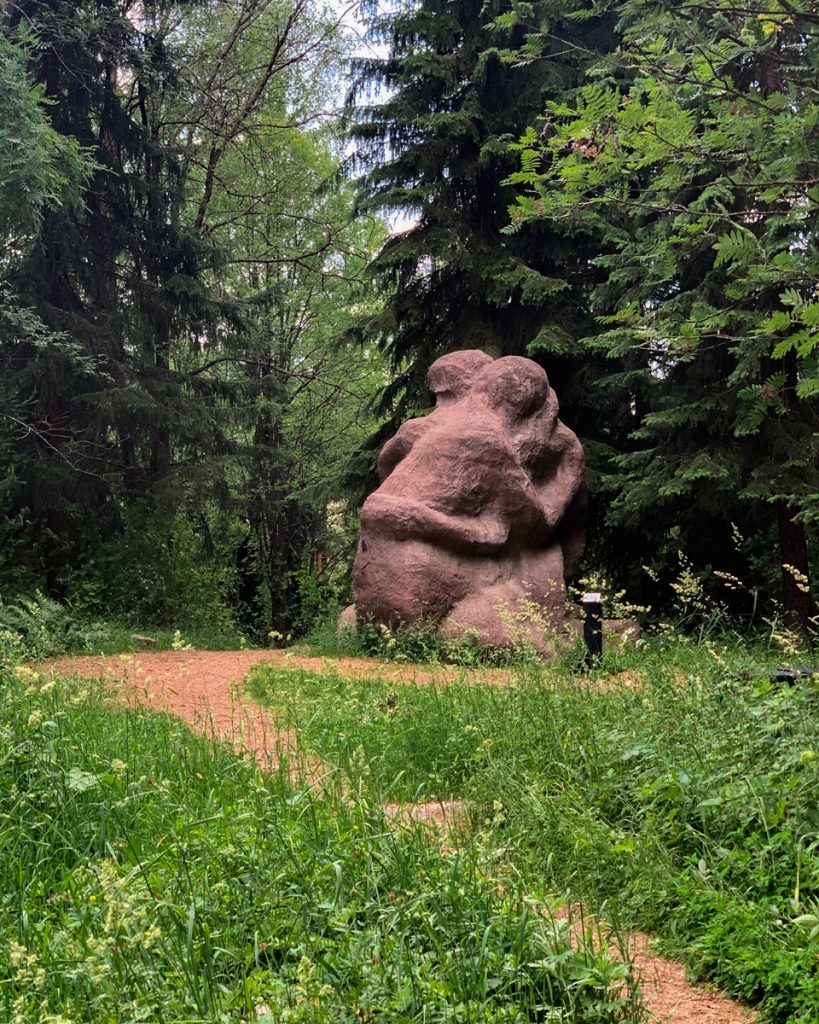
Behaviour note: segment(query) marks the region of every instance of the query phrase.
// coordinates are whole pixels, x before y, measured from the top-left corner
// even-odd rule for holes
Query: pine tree
[[[199,282],[214,254],[183,227],[180,215],[184,202],[178,148],[160,133],[160,115],[169,95],[180,90],[171,40],[172,29],[160,5],[144,4],[138,17],[116,0],[79,6],[58,0],[35,4],[22,2],[13,6],[5,29],[10,38],[19,33],[28,52],[29,71],[43,99],[51,130],[69,147],[82,147],[93,167],[78,204],[45,203],[35,243],[8,268],[7,280],[47,327],[70,340],[70,350],[19,345],[6,354],[20,391],[27,395],[36,427],[23,446],[29,469],[26,492],[22,499],[43,542],[44,575],[50,592],[62,593],[61,576],[89,539],[118,528],[119,510],[113,496],[121,489],[127,497],[156,497],[170,467],[169,438],[172,427],[186,420],[180,394],[174,387],[167,354],[172,331],[194,331],[205,315],[213,315]]]

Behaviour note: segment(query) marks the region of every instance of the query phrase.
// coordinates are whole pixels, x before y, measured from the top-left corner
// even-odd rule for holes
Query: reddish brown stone
[[[516,640],[518,618],[536,606],[555,630],[564,623],[566,595],[564,580],[572,574],[583,551],[585,499],[582,449],[576,435],[558,420],[558,402],[544,371],[533,361],[515,356],[495,360],[479,350],[467,350],[442,357],[429,368],[428,381],[437,403],[430,415],[406,422],[384,447],[379,458],[380,487],[366,500],[361,512],[361,535],[353,572],[357,613],[389,625],[435,622],[451,635],[473,630],[484,644],[505,647]],[[538,623],[523,626],[526,637],[545,653],[550,645]]]

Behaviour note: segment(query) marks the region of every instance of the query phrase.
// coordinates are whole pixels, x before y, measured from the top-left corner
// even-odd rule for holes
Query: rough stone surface
[[[393,627],[401,623],[432,622],[453,636],[472,631],[487,645],[508,646],[522,633],[546,654],[550,648],[539,623],[531,621],[534,606],[554,630],[563,626],[566,597],[564,580],[571,577],[583,552],[585,503],[582,449],[576,435],[558,420],[558,402],[544,371],[533,361],[518,357],[494,359],[477,349],[445,355],[429,367],[428,382],[437,404],[430,415],[406,422],[382,450],[379,461],[380,485],[361,508],[361,535],[353,571],[356,612]],[[347,609],[344,624],[354,623],[353,609]]]

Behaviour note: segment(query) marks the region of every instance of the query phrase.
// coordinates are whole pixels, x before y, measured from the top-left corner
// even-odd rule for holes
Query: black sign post
[[[602,656],[602,595],[598,593],[584,593],[582,600],[584,611],[584,627],[583,632],[586,649],[586,653],[584,661],[586,667],[590,668],[598,664]]]

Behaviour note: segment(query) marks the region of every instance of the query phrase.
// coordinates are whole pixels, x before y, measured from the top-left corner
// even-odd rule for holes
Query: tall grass
[[[549,919],[510,879],[502,885],[478,863],[480,850],[468,847],[444,855],[425,831],[391,827],[377,803],[341,773],[327,778],[322,795],[290,780],[288,764],[269,776],[220,745],[192,735],[181,723],[165,715],[113,709],[101,689],[76,681],[48,680],[29,669],[1,665],[0,687],[0,1018],[12,1022],[280,1022],[515,1022],[557,1020],[585,1024],[640,1020],[640,1010],[627,984],[629,969],[600,950],[573,947],[566,924]]]
[[[650,927],[687,954],[695,971],[715,978],[733,992],[761,1005],[771,1021],[819,1020],[819,935],[811,935],[819,893],[819,682],[816,676],[788,685],[776,684],[761,667],[771,652],[690,643],[671,636],[634,653],[614,657],[588,680],[526,665],[517,671],[515,686],[504,689],[461,684],[439,689],[257,670],[251,684],[253,693],[277,707],[317,753],[377,800],[465,797],[484,861],[509,867],[533,889],[569,889],[578,897],[620,919]]]

